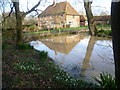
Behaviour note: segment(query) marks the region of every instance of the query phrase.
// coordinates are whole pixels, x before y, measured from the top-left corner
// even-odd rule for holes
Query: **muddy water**
[[[113,75],[113,77],[115,72],[114,68],[114,64],[112,48],[112,41],[109,39],[94,37],[87,36],[83,35],[66,35],[64,36],[55,36],[47,38],[36,40],[38,41],[34,41],[30,42],[34,47],[36,50],[43,51],[47,51],[49,56],[53,59],[56,64],[62,69],[70,75],[78,79],[82,77],[83,78],[90,81],[94,81],[93,77],[98,77],[100,73],[105,72],[107,72]]]

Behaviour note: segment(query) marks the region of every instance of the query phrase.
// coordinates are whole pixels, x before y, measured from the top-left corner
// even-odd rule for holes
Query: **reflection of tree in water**
[[[82,71],[79,73],[82,75],[87,71],[85,70],[91,67],[90,64],[90,59],[94,46],[96,42],[96,37],[91,37],[89,41],[88,46],[87,48],[85,57],[83,61],[82,67]]]
[[[94,47],[95,43],[96,42],[95,37],[91,37],[89,41],[88,46],[87,48],[85,57],[83,61],[82,68],[82,69],[86,69],[91,67],[90,64],[90,58]]]
[[[110,44],[111,42],[108,42],[107,40],[104,40],[103,42],[106,42],[104,44],[100,42],[98,43],[98,42],[95,44],[103,50],[102,53],[99,53],[98,51],[96,51],[98,57],[99,56],[99,58],[101,58],[103,61],[106,61],[108,63],[110,62],[110,63],[114,63],[114,61],[113,60],[115,60],[113,59],[113,53],[112,52],[113,50],[112,49],[113,49],[112,45]],[[105,50],[105,49],[107,49]],[[109,51],[108,50],[109,49]],[[107,51],[105,52],[105,51]],[[106,53],[106,52],[108,52]]]
[[[104,49],[110,48],[113,49],[112,45],[110,45],[110,44],[107,40],[103,40],[104,43],[105,41],[105,45],[104,45],[100,43],[96,43],[97,46],[99,46]]]
[[[101,40],[101,39],[102,38],[92,37],[91,37],[88,44],[85,57],[84,58],[82,66],[82,69],[80,73],[82,76],[85,76],[86,72],[86,70],[90,69],[94,69],[95,68],[91,67],[90,62],[90,58],[92,54],[92,52],[94,48],[95,44],[96,45],[102,49],[99,50],[103,50],[102,53],[105,51],[108,51],[105,49],[110,48],[112,49],[112,46],[109,44],[111,43],[109,43],[105,40],[103,41],[103,38],[102,41],[105,42],[107,42],[105,44],[100,42],[100,43],[97,43],[98,40]],[[103,55],[102,56],[100,52],[98,52],[98,48],[96,52],[96,53],[98,57],[102,59],[102,61],[106,61],[107,62],[114,63],[112,62],[113,60],[113,59],[109,57],[106,57],[107,56],[106,53]],[[105,58],[104,56],[105,55]]]
[[[55,51],[55,55],[59,55],[58,54],[57,50],[53,50]]]

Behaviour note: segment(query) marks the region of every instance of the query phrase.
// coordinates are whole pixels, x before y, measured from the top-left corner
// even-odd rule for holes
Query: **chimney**
[[[53,6],[57,5],[56,4],[56,0],[53,0]]]

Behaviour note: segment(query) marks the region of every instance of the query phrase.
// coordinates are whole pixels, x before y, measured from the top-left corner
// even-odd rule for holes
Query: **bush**
[[[41,50],[39,54],[41,60],[42,59],[47,59],[48,57],[48,52],[42,51]]]
[[[24,50],[33,49],[33,48],[34,47],[29,44],[24,43],[20,43],[17,48],[20,49]]]
[[[113,76],[107,73],[103,73],[101,74],[100,75],[100,80],[96,78],[94,78],[100,85],[102,88],[117,88],[117,86],[115,82],[115,78],[111,77]]]
[[[24,27],[23,28],[27,27],[27,28],[31,26],[32,25],[26,24],[22,26]]]
[[[105,34],[111,36],[112,31],[110,30],[105,30],[105,32],[104,30]]]
[[[7,47],[4,45],[2,45],[2,49],[5,49]]]
[[[37,28],[36,25],[33,25],[29,27],[29,30],[35,30]]]
[[[98,32],[98,36],[111,36],[112,31],[110,30],[99,30]]]
[[[105,31],[103,30],[99,30],[99,33],[103,33]]]

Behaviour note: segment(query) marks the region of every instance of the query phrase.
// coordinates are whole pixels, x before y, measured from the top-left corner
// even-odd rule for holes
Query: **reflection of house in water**
[[[81,39],[83,38],[78,35],[71,35],[73,36],[68,35],[66,36],[61,36],[51,37],[48,39],[42,39],[41,42],[47,46],[49,48],[55,51],[56,56],[57,54],[57,52],[62,52],[60,53],[68,54],[75,46],[80,40]]]

